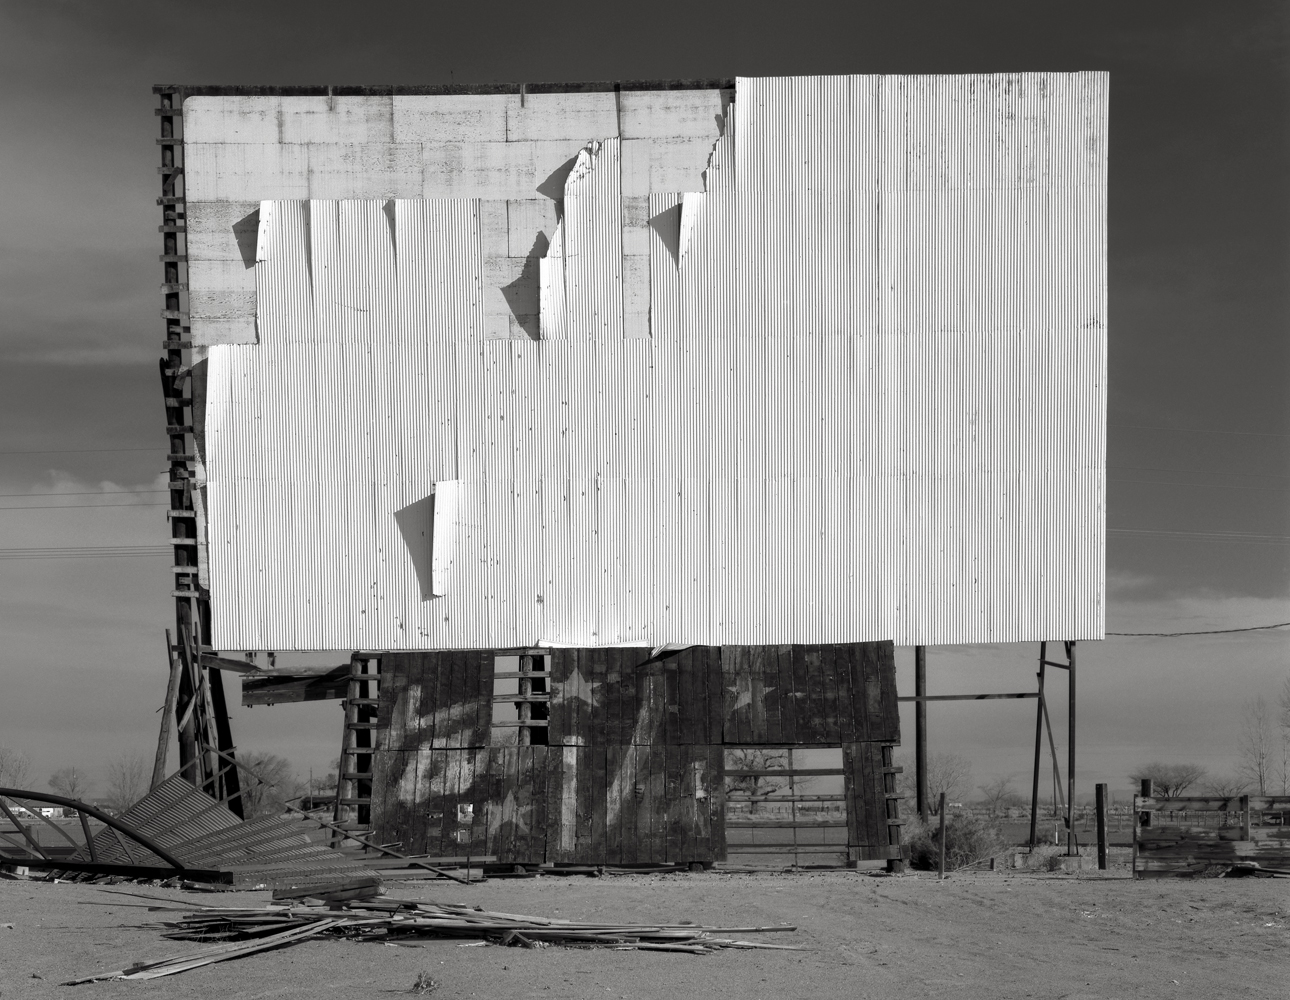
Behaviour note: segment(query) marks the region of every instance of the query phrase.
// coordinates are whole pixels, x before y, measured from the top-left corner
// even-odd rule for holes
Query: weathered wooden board
[[[899,741],[899,720],[894,677],[894,648],[891,643],[748,647],[728,646],[720,648],[723,717],[721,741],[730,744],[836,744],[865,741],[893,743]]]

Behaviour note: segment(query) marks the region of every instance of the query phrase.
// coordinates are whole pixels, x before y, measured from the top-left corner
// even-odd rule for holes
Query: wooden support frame
[[[157,86],[161,190],[157,203],[161,208],[163,319],[166,331],[159,366],[169,446],[169,526],[174,553],[172,564],[177,647],[167,636],[168,662],[177,690],[167,693],[167,713],[175,712],[181,770],[197,763],[195,783],[223,802],[241,819],[243,815],[238,770],[221,768],[217,757],[201,749],[203,745],[216,747],[221,753],[234,753],[222,676],[202,665],[200,650],[210,639],[209,595],[201,584],[199,512],[197,498],[195,426],[200,416],[194,412],[193,361],[186,300],[188,290],[182,111],[185,92],[180,87]],[[163,724],[154,768],[153,787],[164,778],[168,726]]]

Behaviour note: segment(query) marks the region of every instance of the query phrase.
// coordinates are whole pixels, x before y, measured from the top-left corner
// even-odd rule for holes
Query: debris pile
[[[666,924],[592,923],[487,911],[465,905],[380,899],[339,902],[333,900],[312,905],[275,904],[259,908],[210,907],[167,923],[169,939],[218,943],[212,948],[65,982],[64,986],[111,979],[152,979],[325,935],[394,945],[428,937],[454,937],[476,942],[531,948],[555,946],[681,952],[704,956],[722,948],[747,949],[805,950],[801,946],[770,944],[727,936],[757,933],[796,931],[796,926],[707,927],[691,923]],[[152,907],[156,910],[179,909],[175,907]]]

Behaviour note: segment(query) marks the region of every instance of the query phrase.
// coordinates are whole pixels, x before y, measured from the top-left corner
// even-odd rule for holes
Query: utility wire
[[[1290,622],[1283,622],[1274,624],[1239,628],[1193,631],[1165,633],[1129,633],[1107,632],[1106,636],[1129,637],[1135,636],[1150,637],[1167,637],[1223,634],[1277,629],[1290,626]]]
[[[57,454],[80,453],[109,453],[155,451],[164,451],[164,445],[159,445],[154,447],[142,448],[130,448],[112,449],[108,448],[84,449],[7,450],[0,452],[0,454],[8,455],[27,454]]]
[[[1166,427],[1156,427],[1141,425],[1122,424],[1112,420],[1108,422],[1119,428],[1127,428],[1174,433],[1197,434],[1197,433],[1231,435],[1254,436],[1290,437],[1290,434],[1273,432],[1228,431],[1224,430]]]
[[[1131,483],[1192,488],[1215,488],[1245,490],[1274,491],[1285,491],[1290,490],[1290,486],[1272,487],[1265,487],[1225,484],[1184,483],[1180,482],[1147,480],[1127,479],[1115,477],[1108,477],[1108,482],[1117,483]]]
[[[156,503],[147,502],[134,504],[78,504],[56,505],[52,504],[34,505],[0,506],[0,511],[13,510],[46,509],[90,509],[116,507],[168,506],[168,503]]]
[[[17,548],[0,548],[0,560],[17,560],[83,558],[156,557],[173,555],[173,547],[168,545],[136,545],[134,546],[60,546]]]
[[[108,497],[123,495],[135,495],[148,493],[152,494],[170,492],[166,489],[145,489],[133,490],[123,489],[109,492],[100,490],[76,492],[72,491],[29,493],[10,493],[0,494],[0,497],[35,497],[58,496],[84,496],[91,495]]]

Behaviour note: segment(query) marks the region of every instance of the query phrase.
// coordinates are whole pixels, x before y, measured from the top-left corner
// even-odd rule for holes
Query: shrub
[[[946,870],[950,871],[994,856],[1002,852],[1007,845],[998,825],[991,820],[976,817],[969,813],[946,815]],[[924,824],[916,818],[911,818],[904,827],[909,863],[912,868],[923,870],[937,870],[939,855],[939,820]]]

